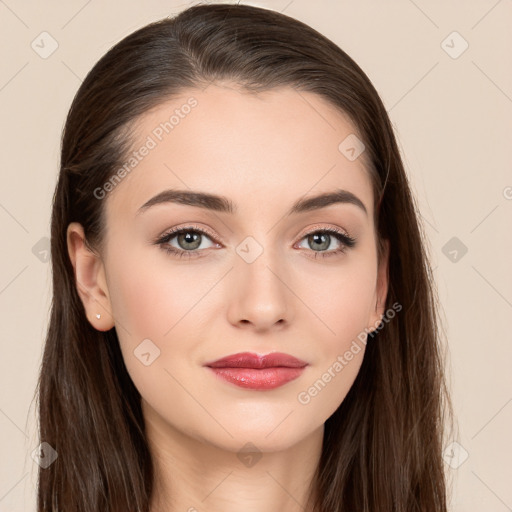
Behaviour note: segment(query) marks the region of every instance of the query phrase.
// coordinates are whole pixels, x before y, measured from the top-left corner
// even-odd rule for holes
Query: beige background
[[[306,22],[339,44],[366,72],[381,95],[393,122],[430,241],[449,342],[449,371],[460,434],[457,440],[461,447],[446,446],[446,471],[453,477],[452,512],[502,512],[512,510],[512,444],[510,440],[512,421],[511,325],[512,315],[512,158],[512,0],[453,1],[399,0],[388,1],[278,0],[244,3],[269,7]],[[35,404],[31,402],[37,377],[50,302],[51,274],[46,251],[49,236],[50,206],[58,168],[60,135],[69,105],[82,79],[101,56],[124,36],[149,22],[182,11],[189,3],[159,0],[135,2],[0,0],[1,67],[0,71],[1,153],[0,219],[2,242],[0,273],[1,348],[0,369],[0,512],[35,511],[36,465],[30,454],[38,446]],[[30,47],[33,41],[40,44],[43,30],[58,42],[56,52],[44,59]],[[461,244],[468,248],[462,256]],[[462,54],[465,40],[469,46]]]

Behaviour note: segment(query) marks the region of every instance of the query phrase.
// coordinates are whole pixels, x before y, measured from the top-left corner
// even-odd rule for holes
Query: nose
[[[261,333],[275,326],[282,328],[292,321],[292,302],[293,295],[287,284],[287,273],[268,253],[264,252],[251,264],[239,258],[230,274],[227,285],[228,315],[229,322],[237,327],[250,328]]]

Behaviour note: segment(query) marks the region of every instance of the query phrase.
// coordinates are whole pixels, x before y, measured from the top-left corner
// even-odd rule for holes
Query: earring
[[[99,319],[101,318],[101,314],[97,313],[99,314],[96,314],[96,318]]]

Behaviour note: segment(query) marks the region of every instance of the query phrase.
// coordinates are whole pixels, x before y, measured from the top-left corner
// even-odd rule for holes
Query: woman
[[[39,473],[38,511],[247,511],[447,511],[447,493],[441,455],[445,414],[451,413],[439,343],[436,294],[421,227],[388,115],[368,77],[346,53],[312,28],[283,14],[251,6],[212,4],[192,6],[174,18],[152,23],[125,38],[100,59],[85,79],[70,108],[63,134],[60,171],[52,212],[53,303],[39,383],[40,436],[59,456]]]

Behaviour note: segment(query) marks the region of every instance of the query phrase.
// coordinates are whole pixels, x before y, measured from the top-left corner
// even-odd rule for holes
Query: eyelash
[[[169,231],[156,240],[154,243],[160,246],[167,253],[180,258],[191,258],[200,257],[197,249],[192,251],[178,250],[167,243],[176,236],[188,232],[196,232],[207,236],[212,239],[216,239],[213,235],[202,228],[195,226],[188,226],[183,228],[173,229]],[[319,254],[321,258],[329,257],[344,253],[355,245],[356,239],[347,235],[336,228],[328,228],[316,229],[309,232],[304,235],[301,240],[314,234],[321,234],[326,233],[332,235],[341,243],[341,248],[329,251],[313,251],[315,254],[313,258],[317,258]]]

